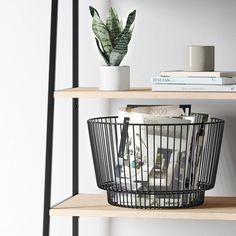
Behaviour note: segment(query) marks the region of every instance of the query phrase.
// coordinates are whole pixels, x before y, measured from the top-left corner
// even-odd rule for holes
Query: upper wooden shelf
[[[96,88],[88,87],[80,87],[76,88],[72,88],[60,90],[54,92],[54,97],[77,98],[99,98],[122,99],[192,99],[223,100],[236,100],[236,93],[231,92],[225,93],[221,92],[217,93],[211,92],[152,92],[150,88],[132,88],[128,91],[101,91]]]
[[[112,206],[108,204],[106,199],[106,195],[100,194],[80,194],[68,199],[61,203],[53,207],[50,211],[50,215],[55,216],[64,216],[99,217],[106,217],[147,218],[170,219],[183,219],[206,220],[236,220],[236,197],[206,197],[205,202],[203,205],[197,207],[185,209],[142,209],[136,209],[124,208]]]

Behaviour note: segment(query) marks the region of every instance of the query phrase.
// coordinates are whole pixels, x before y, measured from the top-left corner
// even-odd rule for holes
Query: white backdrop
[[[0,149],[1,156],[0,175],[1,191],[0,200],[2,204],[0,212],[0,235],[23,235],[27,236],[36,235],[41,235],[42,227],[46,120],[50,17],[50,1],[44,0],[1,1],[0,10],[0,72],[1,84]],[[130,45],[129,53],[122,64],[129,64],[132,69],[131,82],[133,86],[148,86],[150,76],[157,73],[161,70],[183,68],[183,46],[189,44],[207,44],[216,46],[216,69],[236,70],[236,29],[234,24],[236,20],[236,2],[232,0],[201,0],[197,1],[189,0],[168,0],[164,1],[158,0],[116,0],[110,1],[80,0],[80,86],[96,86],[98,82],[98,66],[104,64],[97,50],[91,30],[91,20],[88,10],[89,5],[95,6],[104,17],[110,3],[115,6],[123,18],[133,9],[137,9],[137,16],[134,34]],[[219,236],[224,234],[228,236],[234,235],[234,222],[157,220],[114,219],[80,218],[80,235],[115,236],[121,235],[128,236],[134,235],[139,236],[146,234],[179,235],[212,235]],[[226,119],[226,123],[223,146],[216,186],[209,194],[232,196],[236,195],[236,188],[234,182],[236,175],[235,145],[236,131],[235,119],[236,115],[235,103],[228,101],[165,101],[141,101],[143,103],[192,103],[195,111],[209,112],[215,115]],[[55,123],[55,139],[53,173],[53,191],[52,202],[55,203],[71,194],[71,101],[59,98],[56,102]],[[100,192],[96,186],[87,132],[86,121],[89,117],[100,115],[114,114],[119,106],[128,103],[136,103],[140,101],[121,101],[85,99],[80,101],[80,191],[92,193]],[[57,79],[57,88],[71,87],[71,1],[60,0],[59,13]],[[71,222],[69,218],[52,218],[51,236],[69,235],[71,231]]]

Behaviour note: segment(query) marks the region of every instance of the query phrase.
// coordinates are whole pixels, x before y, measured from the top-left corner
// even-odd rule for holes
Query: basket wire
[[[109,203],[116,206],[135,208],[183,208],[201,205],[204,201],[205,191],[213,188],[215,184],[224,126],[224,121],[216,118],[211,118],[211,122],[205,123],[200,123],[201,118],[201,114],[196,114],[197,119],[196,123],[178,124],[131,124],[126,120],[122,123],[118,123],[118,117],[99,117],[88,120],[88,127],[96,179],[98,187],[107,191],[107,198]]]

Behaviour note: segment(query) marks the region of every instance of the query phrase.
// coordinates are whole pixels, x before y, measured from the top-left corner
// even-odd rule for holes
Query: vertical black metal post
[[[51,11],[51,22],[50,45],[49,69],[48,97],[47,120],[47,125],[46,148],[46,154],[45,177],[44,201],[44,207],[43,230],[43,236],[49,236],[50,226],[50,218],[49,213],[51,202],[51,190],[52,168],[53,134],[54,110],[54,98],[53,94],[55,89],[56,62],[57,35],[57,29],[58,7],[58,0],[52,0]]]
[[[73,196],[79,193],[79,188],[79,152],[78,143],[79,139],[78,134],[79,130],[78,123],[79,116],[78,109],[78,100],[77,98],[73,98],[72,103],[72,112],[73,116],[72,121],[72,129],[73,141],[72,148],[73,152],[72,153],[73,157],[72,166],[72,192]],[[73,87],[78,87],[79,83],[79,49],[79,4],[78,0],[73,0],[73,17],[72,21],[73,27],[72,26],[73,34],[72,52],[73,60],[72,70],[73,72]],[[73,217],[72,220],[72,235],[74,236],[78,236],[79,232],[79,226],[78,217]]]

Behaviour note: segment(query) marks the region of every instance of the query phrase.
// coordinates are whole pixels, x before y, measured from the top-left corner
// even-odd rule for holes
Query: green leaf
[[[127,53],[128,51],[128,44],[130,40],[130,33],[129,31],[125,34],[123,34],[118,43],[112,51],[110,55],[110,56],[109,60],[111,65],[115,66],[119,66],[121,62]]]
[[[105,55],[108,56],[109,56],[112,50],[112,46],[108,30],[107,30],[106,26],[99,17],[95,14],[93,18],[92,27],[93,31],[97,38],[100,42],[104,50]]]
[[[128,44],[129,43],[132,37],[132,35],[134,28],[134,24],[131,29],[130,29],[128,33],[129,40]]]
[[[99,17],[100,17],[98,11],[94,8],[91,6],[89,6],[90,13],[93,18],[95,14],[96,15]]]
[[[124,30],[125,32],[129,31],[129,30],[135,19],[136,15],[136,10],[135,10],[129,14],[127,20],[126,25]]]
[[[114,41],[121,32],[122,30],[120,26],[121,26],[120,23],[117,13],[115,10],[116,9],[111,8],[110,7],[109,12],[106,22],[106,26],[109,32],[110,38],[112,43],[112,45]]]
[[[113,66],[119,66],[125,55],[121,54],[119,51],[115,51],[114,49],[110,55],[110,65]]]
[[[129,32],[130,28],[134,21],[136,16],[136,10],[135,10],[129,14],[127,19],[125,28],[124,29],[117,37],[114,42],[113,46],[115,47],[118,43],[123,34],[127,34]]]
[[[98,49],[100,53],[104,59],[108,66],[109,65],[110,65],[109,61],[109,57],[108,59],[107,57],[102,49],[101,49],[99,41],[97,38],[95,38]]]
[[[115,40],[114,47],[110,55],[110,56],[109,60],[111,65],[118,66],[119,66],[121,62],[127,53],[128,51],[128,45],[131,39],[134,27],[131,28],[132,25],[135,19],[136,13],[136,11],[134,11],[130,13],[127,19],[126,25],[123,31],[119,34]]]

